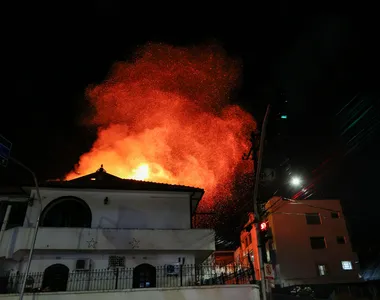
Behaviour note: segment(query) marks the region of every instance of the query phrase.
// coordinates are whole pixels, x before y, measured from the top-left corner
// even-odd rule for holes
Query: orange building
[[[295,200],[273,197],[266,203],[267,216],[265,220],[268,225],[269,238],[265,242],[264,260],[273,265],[275,272],[275,283],[283,287],[287,286],[307,284],[347,283],[359,281],[359,268],[357,255],[353,252],[345,220],[339,200]],[[250,232],[241,231],[241,245],[235,252],[235,263],[247,264],[247,255],[252,255],[256,273],[259,274],[258,254],[256,233],[253,227]],[[251,213],[247,225],[254,221]]]
[[[232,250],[218,250],[213,253],[214,259],[213,257],[215,265],[222,266],[224,266],[234,263],[234,251]]]
[[[254,226],[252,226],[249,231],[242,229],[240,236],[240,247],[237,248],[234,254],[235,258],[235,262],[238,267],[245,268],[250,268],[249,257],[254,265],[255,272],[255,276],[256,280],[261,280],[260,272],[258,251],[257,244],[257,237]],[[249,225],[253,223],[254,219],[254,215],[250,212],[248,221],[244,227],[249,227]]]

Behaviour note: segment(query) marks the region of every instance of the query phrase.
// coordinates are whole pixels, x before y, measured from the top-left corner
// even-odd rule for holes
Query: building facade
[[[254,215],[250,212],[248,220],[240,234],[240,246],[234,251],[235,263],[238,267],[243,268],[254,268],[255,280],[261,280],[261,276],[259,260],[259,256],[257,244],[257,237],[256,230],[254,226],[252,226],[254,221]]]
[[[42,203],[38,201],[35,188],[24,188],[24,196],[20,193],[8,193],[1,196],[1,215],[3,223],[0,238],[0,269],[2,278],[13,278],[17,283],[15,289],[19,288],[19,275],[25,272],[34,229],[40,214],[39,229],[30,270],[32,286],[50,290],[70,290],[70,284],[76,284],[80,281],[103,276],[103,280],[87,280],[96,286],[85,285],[75,289],[91,290],[108,289],[104,285],[112,279],[113,284],[124,284],[123,288],[162,287],[177,280],[179,284],[186,285],[182,280],[194,281],[197,270],[194,266],[199,265],[215,251],[215,235],[213,230],[192,228],[192,216],[204,193],[202,189],[190,187],[122,179],[106,173],[102,167],[95,173],[69,181],[46,182],[40,188]],[[121,282],[119,277],[123,274],[130,279]],[[60,283],[54,282],[54,278],[60,278]]]
[[[266,217],[263,221],[264,225],[261,234],[261,239],[265,248],[263,248],[263,262],[272,263],[275,274],[275,283],[279,286],[283,287],[295,285],[304,285],[338,283],[349,283],[359,281],[359,267],[357,255],[353,252],[345,220],[339,200],[293,200],[280,197],[273,197],[266,205]],[[244,238],[247,234],[246,230],[242,230],[242,244],[235,254],[235,262],[239,261],[237,257],[241,254],[247,242]],[[252,250],[257,249],[257,239],[252,238],[250,246]],[[250,235],[256,235],[254,228]],[[246,224],[252,224],[252,215],[251,221]]]

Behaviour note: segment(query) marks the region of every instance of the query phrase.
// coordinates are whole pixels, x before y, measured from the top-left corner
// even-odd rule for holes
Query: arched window
[[[42,286],[43,287],[41,287],[43,291],[66,291],[69,273],[69,269],[67,266],[60,264],[54,264],[45,269],[43,277]]]
[[[41,221],[40,225],[43,227],[91,227],[92,217],[91,209],[89,207],[86,202],[78,198],[69,196],[71,197],[65,197],[59,198],[49,203],[43,211],[41,217]]]
[[[156,268],[153,266],[149,264],[141,264],[134,268],[133,273],[133,288],[144,288],[155,287],[156,285]]]

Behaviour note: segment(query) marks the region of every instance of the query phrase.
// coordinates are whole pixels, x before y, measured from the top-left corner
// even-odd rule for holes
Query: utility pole
[[[22,167],[32,175],[34,182],[37,196],[39,204],[39,210],[35,226],[35,228],[29,253],[29,256],[23,280],[19,300],[23,300],[24,292],[30,268],[35,246],[37,236],[39,227],[39,222],[42,209],[42,199],[40,193],[37,177],[33,171],[22,163],[11,156],[12,143],[0,134],[0,166],[6,167],[9,160],[10,160]],[[10,207],[9,210],[7,208],[7,213],[10,214]]]
[[[266,289],[264,267],[262,255],[262,249],[260,231],[260,224],[261,218],[257,202],[259,185],[261,172],[266,130],[270,112],[270,105],[268,104],[261,128],[259,144],[257,144],[258,133],[253,133],[251,138],[252,146],[248,154],[243,156],[243,159],[248,160],[251,156],[254,161],[254,176],[255,178],[253,196],[254,222],[254,224],[256,231],[259,260],[260,271],[261,277],[261,286],[262,300],[266,300],[267,296],[266,293]]]
[[[37,198],[38,201],[40,205],[40,209],[39,209],[37,218],[34,230],[32,241],[32,245],[30,246],[28,262],[26,266],[26,268],[22,282],[22,284],[20,294],[20,300],[23,300],[26,283],[29,273],[34,251],[34,248],[36,244],[38,229],[39,226],[42,207],[42,201],[40,191],[38,184],[37,178],[35,173],[21,162],[14,158],[9,156],[8,159],[19,165],[19,166],[23,168],[27,171],[33,176],[33,180],[36,188]]]
[[[0,166],[6,167],[9,160],[13,161],[16,164],[23,168],[27,171],[32,175],[36,190],[38,201],[40,205],[36,222],[33,235],[32,244],[30,247],[29,254],[28,262],[26,266],[25,274],[23,279],[20,294],[20,300],[24,299],[24,292],[30,269],[30,264],[31,266],[33,256],[34,248],[36,244],[38,230],[42,208],[42,200],[40,192],[40,189],[38,185],[38,181],[35,173],[21,162],[11,156],[12,143],[0,134]]]
[[[17,164],[29,172],[32,176],[35,184],[36,192],[39,204],[39,210],[35,226],[32,242],[29,253],[28,261],[27,264],[22,283],[19,300],[23,300],[25,287],[30,269],[31,264],[35,246],[37,236],[39,227],[39,222],[42,209],[42,200],[36,175],[35,174],[32,170],[23,164],[19,161],[11,157],[9,157],[9,161],[10,160]]]

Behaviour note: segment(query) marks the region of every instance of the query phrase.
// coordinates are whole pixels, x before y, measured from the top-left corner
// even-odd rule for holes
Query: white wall
[[[225,285],[223,286],[213,286],[191,287],[155,289],[140,289],[120,291],[106,292],[56,293],[43,293],[32,295],[27,293],[24,297],[25,300],[48,300],[52,299],[59,300],[102,300],[106,299],[123,300],[127,299],[130,300],[166,300],[170,299],[193,300],[197,299],[201,300],[205,299],[210,300],[229,300],[233,299],[246,300],[260,300],[258,286],[254,285]],[[20,296],[16,295],[0,295],[0,300],[18,300]]]
[[[101,229],[79,228],[52,228],[44,227],[39,229],[35,245],[36,250],[46,250],[54,252],[59,250],[74,251],[89,251],[140,250],[151,250],[158,251],[162,250],[181,251],[205,252],[206,258],[215,250],[215,234],[213,230],[203,229],[174,230],[134,229]],[[30,249],[32,243],[34,228],[16,227],[8,230],[4,236],[3,242],[0,246],[0,257],[13,258],[15,253],[26,249]]]
[[[52,201],[60,197],[69,196],[77,197],[85,201],[89,206],[92,212],[92,228],[145,228],[168,229],[187,229],[191,228],[190,212],[190,194],[178,192],[145,192],[98,190],[83,190],[57,189],[41,188],[42,206],[44,208]],[[39,209],[38,202],[34,201],[33,207],[28,207],[26,220],[24,226],[28,227],[35,223]],[[104,200],[107,196],[109,200],[108,206],[104,204]]]
[[[31,272],[43,272],[48,267],[54,264],[62,264],[67,266],[71,271],[75,271],[76,261],[79,259],[85,259],[90,258],[92,261],[92,269],[108,269],[108,260],[110,255],[125,256],[126,259],[125,264],[125,268],[133,268],[143,263],[150,264],[154,266],[163,266],[167,264],[173,264],[178,262],[178,258],[185,258],[185,264],[195,264],[195,256],[189,253],[155,252],[137,252],[132,254],[127,252],[120,252],[116,254],[112,254],[106,253],[102,254],[86,253],[59,253],[50,254],[34,255],[31,265]],[[23,262],[19,263],[18,269],[22,274],[25,270],[26,266],[27,256],[25,256]]]

